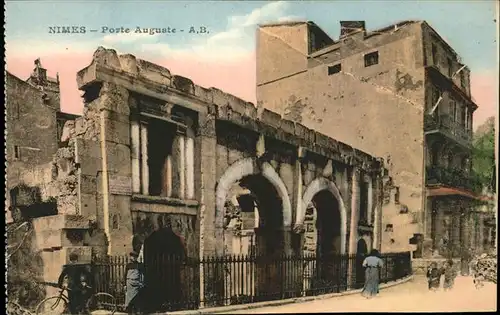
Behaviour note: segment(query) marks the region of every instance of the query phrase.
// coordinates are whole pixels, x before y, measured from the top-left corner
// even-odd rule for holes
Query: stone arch
[[[345,253],[346,249],[346,234],[347,226],[346,217],[347,219],[346,209],[339,191],[336,185],[331,181],[323,177],[320,177],[313,180],[307,187],[302,197],[302,202],[300,202],[297,211],[295,224],[297,227],[303,225],[305,217],[305,211],[308,205],[316,194],[321,191],[326,190],[332,193],[332,195],[338,200],[341,222],[340,221],[341,240],[341,254]]]
[[[215,226],[221,228],[223,227],[224,212],[224,206],[227,196],[232,184],[249,175],[260,174],[270,182],[276,189],[282,201],[283,211],[283,227],[290,227],[292,220],[292,213],[291,204],[286,186],[279,175],[269,163],[264,162],[260,168],[260,170],[254,158],[246,158],[237,161],[228,167],[217,183],[216,192],[216,209]]]

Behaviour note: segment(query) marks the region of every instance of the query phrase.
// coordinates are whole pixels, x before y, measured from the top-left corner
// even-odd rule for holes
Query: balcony
[[[482,185],[478,179],[472,174],[466,174],[463,170],[455,169],[451,169],[438,166],[427,167],[426,178],[426,185],[432,185],[445,186],[449,187],[462,189],[470,192],[477,193],[481,193]]]
[[[426,66],[427,73],[433,82],[437,83],[443,88],[454,93],[454,95],[460,96],[465,102],[471,104],[472,109],[476,110],[477,106],[472,98],[469,91],[460,86],[457,85],[451,78],[446,75],[442,73],[438,67],[433,65]]]
[[[425,115],[424,122],[424,130],[426,134],[431,134],[440,133],[444,135],[448,138],[455,141],[464,147],[468,149],[472,147],[472,130],[466,130],[464,126],[456,122],[446,115]]]

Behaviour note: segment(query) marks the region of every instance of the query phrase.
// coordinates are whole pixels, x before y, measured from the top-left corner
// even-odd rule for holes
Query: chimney
[[[345,37],[359,32],[362,31],[364,35],[366,30],[365,25],[365,21],[340,21],[341,29],[340,39]]]

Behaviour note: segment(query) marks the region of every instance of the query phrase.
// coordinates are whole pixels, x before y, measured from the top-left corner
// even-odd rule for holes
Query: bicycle
[[[69,304],[69,300],[68,295],[64,293],[70,290],[65,287],[60,289],[59,294],[57,295],[46,298],[39,303],[36,308],[36,314],[70,314],[68,306]],[[102,314],[101,311],[105,311],[105,314],[114,314],[117,310],[117,303],[115,298],[110,294],[102,292],[98,292],[90,296],[85,305],[84,314]],[[92,289],[88,285],[87,288]]]

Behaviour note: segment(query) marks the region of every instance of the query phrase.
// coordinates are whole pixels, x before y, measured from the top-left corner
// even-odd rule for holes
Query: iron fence
[[[247,255],[237,255],[218,257],[184,258],[159,254],[149,258],[145,264],[145,294],[149,311],[166,311],[196,309],[202,307],[209,307],[239,304],[342,292],[349,290],[362,288],[364,283],[364,270],[362,263],[365,257],[361,255],[329,255],[325,256],[307,255],[298,256],[288,255],[270,257]],[[95,258],[92,264],[94,270],[96,289],[100,292],[106,292],[114,295],[120,305],[124,305],[125,295],[125,272],[129,257],[115,256]],[[411,259],[410,252],[404,253],[388,253],[381,256],[384,263],[380,271],[380,284],[403,278],[411,274]]]

